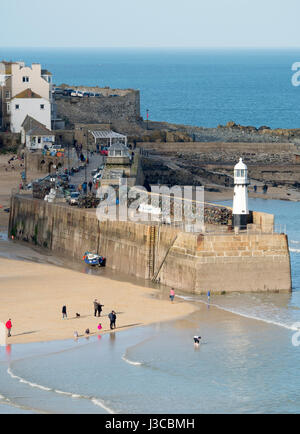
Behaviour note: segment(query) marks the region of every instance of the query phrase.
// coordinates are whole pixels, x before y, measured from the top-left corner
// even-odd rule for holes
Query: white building
[[[21,138],[22,144],[25,144],[28,149],[33,150],[43,150],[45,145],[49,147],[55,143],[55,136],[51,130],[50,130],[44,125],[37,121],[33,118],[27,115],[21,127]]]
[[[241,157],[239,162],[234,168],[234,187],[233,210],[233,224],[235,228],[242,229],[246,229],[247,227],[249,213],[248,202],[248,187],[249,183],[248,178],[248,171],[247,166],[243,162]]]
[[[47,129],[51,130],[51,105],[49,100],[37,94],[30,89],[27,89],[12,98],[8,104],[8,112],[10,115],[11,131],[15,133],[21,132],[22,123],[23,123],[27,115],[33,118],[45,126]]]
[[[51,73],[45,70],[42,70],[40,64],[35,63],[30,67],[28,67],[23,64],[12,63],[11,68],[11,97],[15,96],[29,88],[34,92],[46,99],[52,102],[52,78]]]
[[[53,106],[52,93],[52,76],[49,71],[40,69],[42,65],[35,63],[30,66],[25,66],[24,62],[6,62],[4,61],[0,63],[0,127],[11,130],[13,132],[20,132],[21,125],[27,114],[33,117],[50,129],[51,127],[51,115]]]

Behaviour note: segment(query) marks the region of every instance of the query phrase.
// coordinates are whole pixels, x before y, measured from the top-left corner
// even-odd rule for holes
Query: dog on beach
[[[79,318],[80,316],[80,314],[78,313],[76,313],[76,318]]]

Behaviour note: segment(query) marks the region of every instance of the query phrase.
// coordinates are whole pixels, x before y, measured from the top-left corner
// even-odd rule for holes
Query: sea
[[[209,303],[205,296],[195,296],[176,290],[176,301],[189,302],[200,308],[185,318],[84,339],[0,346],[0,413],[92,413],[113,414],[156,413],[160,414],[239,413],[300,413],[300,274],[300,202],[264,200],[263,197],[249,200],[250,209],[274,213],[277,225],[282,225],[288,234],[293,284],[293,292],[289,294],[261,293],[244,294],[237,292],[220,296],[212,296]],[[54,74],[56,83],[80,84],[130,88],[139,88],[141,92],[142,112],[149,108],[151,119],[211,127],[232,120],[245,125],[298,128],[298,89],[291,85],[291,64],[299,60],[300,52],[288,50],[146,50],[84,50],[0,49],[0,58],[40,62]],[[168,288],[158,288],[158,297],[168,299]],[[201,345],[195,349],[192,339],[195,334],[202,336]],[[9,242],[2,233],[0,244]]]
[[[216,127],[220,124],[224,125],[231,120],[243,125],[252,125],[258,127],[265,125],[274,128],[299,128],[299,103],[300,87],[292,86],[292,65],[296,62],[300,62],[300,50],[276,49],[221,49],[137,49],[55,48],[51,49],[37,48],[0,48],[0,59],[11,60],[22,60],[29,64],[36,62],[40,63],[53,74],[53,82],[58,85],[64,83],[71,85],[106,86],[113,88],[130,88],[139,89],[141,93],[141,116],[146,117],[146,110],[149,109],[149,120],[160,121],[206,127]]]

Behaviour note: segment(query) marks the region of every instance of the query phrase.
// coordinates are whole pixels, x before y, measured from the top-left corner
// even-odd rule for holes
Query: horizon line
[[[203,50],[212,49],[224,50],[229,49],[256,49],[260,50],[269,49],[300,49],[300,46],[166,46],[105,46],[68,46],[34,46],[19,46],[0,46],[0,49],[55,49],[205,49]]]

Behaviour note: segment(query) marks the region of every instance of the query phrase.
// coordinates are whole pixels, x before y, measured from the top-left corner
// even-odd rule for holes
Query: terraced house
[[[53,113],[52,86],[52,75],[49,71],[41,69],[41,64],[34,63],[30,66],[26,66],[24,62],[10,62],[2,61],[0,64],[0,128],[3,130],[8,130],[15,133],[20,133],[22,124],[28,114],[50,130],[51,128],[51,118]]]

